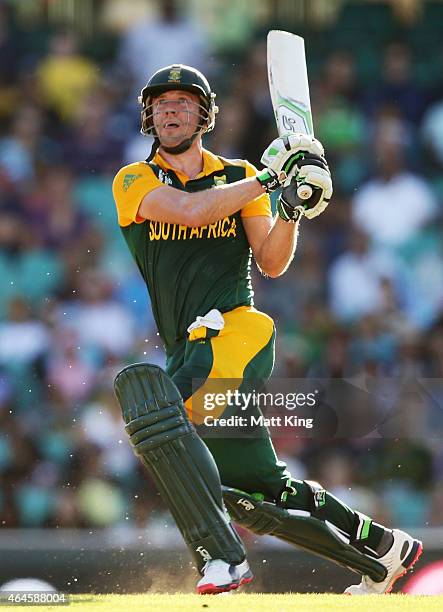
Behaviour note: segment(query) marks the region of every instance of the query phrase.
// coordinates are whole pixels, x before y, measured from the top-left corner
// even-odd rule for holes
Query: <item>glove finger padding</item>
[[[304,152],[299,152],[299,158],[296,160],[296,164],[283,184],[283,187],[288,187],[291,183],[294,176],[298,176],[301,169],[305,166],[316,166],[324,170],[329,174],[330,174],[329,168],[326,159],[322,156],[317,155],[313,154],[307,154]]]
[[[308,219],[310,219],[314,218],[322,213],[327,207],[329,203],[329,200],[323,199],[318,202],[314,207],[309,209],[305,209],[304,214]]]
[[[331,176],[325,160],[306,158],[300,164],[300,169],[296,177],[292,179],[289,185],[284,187],[278,201],[277,208],[278,213],[283,220],[289,222],[295,222],[303,213],[307,218],[311,219],[322,213],[328,205],[333,192]],[[304,184],[309,184],[313,189],[313,194],[309,199],[303,200],[298,196],[297,191],[298,187]]]
[[[311,136],[300,134],[291,134],[274,140],[267,148],[262,155],[261,162],[267,167],[273,170],[282,181],[294,174],[296,169],[297,161],[307,156],[312,155],[321,158],[324,154],[324,149],[320,142]]]
[[[315,155],[310,153],[304,155],[304,157],[300,159],[297,163],[298,167],[301,168],[307,165],[311,165],[316,166],[330,172],[329,167],[326,160],[324,156]]]
[[[302,167],[299,172],[296,178],[296,183],[308,184],[314,188],[314,194],[305,203],[305,215],[308,219],[312,219],[322,213],[328,205],[333,192],[332,182],[330,173],[322,168],[310,164]]]

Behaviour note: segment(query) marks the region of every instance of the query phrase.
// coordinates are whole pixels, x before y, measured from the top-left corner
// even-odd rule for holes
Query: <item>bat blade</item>
[[[313,135],[313,127],[305,53],[304,42],[303,38],[294,34],[278,30],[273,30],[268,33],[267,44],[267,57],[268,75],[271,98],[278,130],[280,136],[296,132]]]
[[[314,136],[305,53],[304,39],[297,35],[279,30],[272,30],[268,33],[267,42],[267,63],[270,94],[279,136],[283,136],[293,133],[301,133]],[[308,199],[312,194],[312,188],[308,185],[300,185],[297,192],[301,199]]]

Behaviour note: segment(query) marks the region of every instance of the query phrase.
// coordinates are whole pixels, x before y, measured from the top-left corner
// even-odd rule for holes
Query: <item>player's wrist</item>
[[[256,179],[267,193],[271,193],[277,189],[281,186],[278,176],[276,172],[270,168],[266,168],[262,171],[256,175]]]

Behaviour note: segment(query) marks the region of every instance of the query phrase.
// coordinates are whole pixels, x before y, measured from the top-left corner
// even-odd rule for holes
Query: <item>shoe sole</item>
[[[218,586],[213,584],[207,584],[197,587],[197,593],[201,595],[210,595],[219,594],[224,592],[228,592],[236,589],[243,585],[248,584],[253,581],[253,576],[243,578],[238,582],[236,582],[225,585]]]

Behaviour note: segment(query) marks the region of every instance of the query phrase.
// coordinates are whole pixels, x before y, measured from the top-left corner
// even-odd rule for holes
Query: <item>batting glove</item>
[[[315,155],[319,157],[323,156],[324,150],[320,142],[311,136],[300,134],[293,134],[275,139],[267,148],[262,155],[261,162],[266,166],[266,170],[261,174],[257,176],[258,180],[269,193],[284,184],[289,184],[291,177],[298,171],[297,162],[308,154]]]
[[[287,222],[295,222],[303,215],[311,219],[321,214],[326,208],[329,202],[333,192],[331,176],[326,160],[323,156],[311,155],[307,155],[297,161],[297,172],[291,180],[282,190],[277,202],[277,212],[282,219]],[[297,194],[297,189],[302,185],[309,185],[313,191],[312,196],[308,199],[301,199]]]

